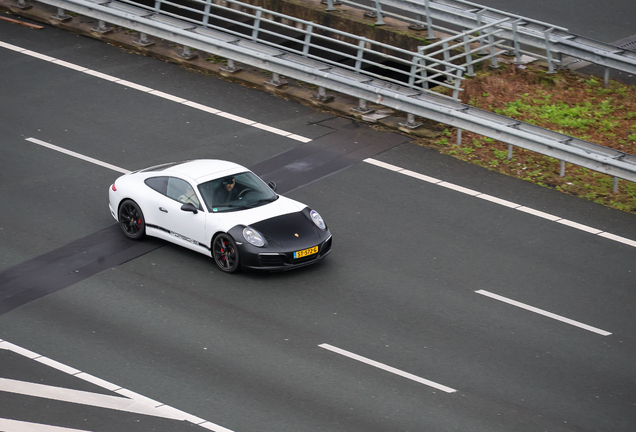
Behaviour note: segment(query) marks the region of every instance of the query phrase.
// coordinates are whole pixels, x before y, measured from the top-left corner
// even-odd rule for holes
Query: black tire
[[[212,254],[215,262],[221,270],[227,273],[234,273],[240,269],[239,252],[236,243],[230,235],[224,234],[220,234],[213,240],[212,250]]]
[[[118,217],[121,229],[128,238],[135,240],[141,239],[145,234],[145,220],[142,212],[139,206],[133,200],[125,200],[119,207]]]

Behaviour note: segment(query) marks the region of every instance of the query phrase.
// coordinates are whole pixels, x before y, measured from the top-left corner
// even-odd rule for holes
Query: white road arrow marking
[[[88,431],[48,425],[5,419],[0,418],[0,430],[4,432],[88,432]]]
[[[226,428],[131,391],[68,366],[6,341],[0,339],[0,349],[5,349],[49,366],[53,368],[111,391],[122,396],[112,396],[22,381],[0,378],[0,391],[18,394],[92,406],[170,419],[189,422],[215,432],[234,432]],[[11,429],[4,426],[3,422],[12,422],[12,420],[0,419],[0,430],[8,432],[72,432],[77,430],[60,428],[54,429],[41,429],[44,425],[22,422],[22,426]],[[17,424],[11,423],[12,427]]]

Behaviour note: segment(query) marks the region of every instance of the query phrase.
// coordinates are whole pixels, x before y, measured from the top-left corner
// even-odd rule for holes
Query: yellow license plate
[[[316,247],[295,252],[294,251],[294,255],[293,255],[295,259],[300,258],[314,254],[318,252],[318,246],[314,246]]]

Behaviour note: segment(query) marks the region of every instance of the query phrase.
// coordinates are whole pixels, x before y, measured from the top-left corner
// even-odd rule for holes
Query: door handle
[[[163,208],[164,207],[159,207],[159,210],[163,212],[168,213],[167,209]]]

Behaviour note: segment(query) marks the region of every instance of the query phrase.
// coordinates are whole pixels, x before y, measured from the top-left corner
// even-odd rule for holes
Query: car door
[[[159,198],[157,202],[157,224],[164,233],[163,237],[177,244],[199,252],[209,254],[209,247],[206,243],[206,221],[207,213],[200,204],[200,199],[194,187],[184,180],[176,177],[168,177],[166,195]],[[190,204],[189,210],[183,210],[184,204]]]

